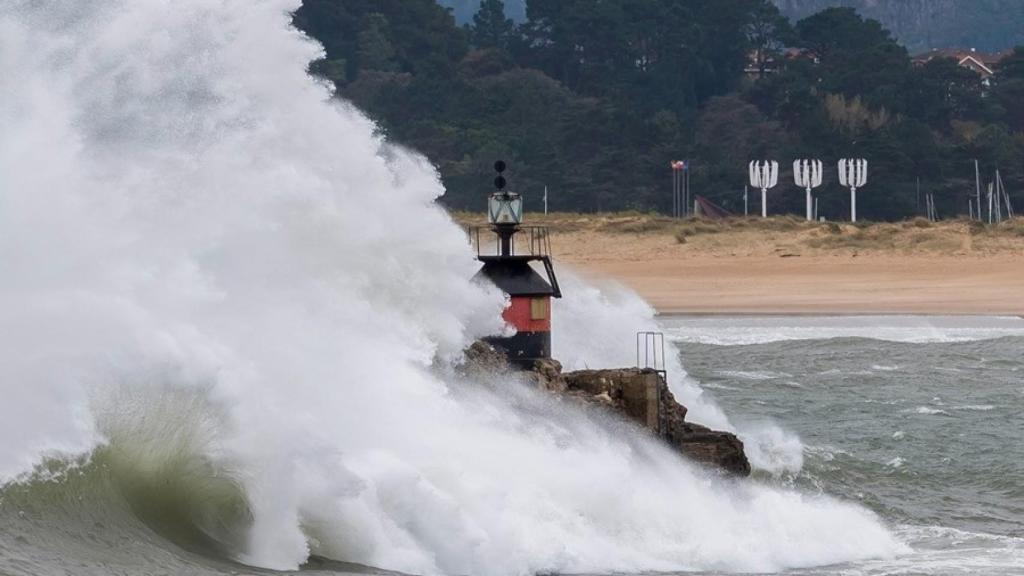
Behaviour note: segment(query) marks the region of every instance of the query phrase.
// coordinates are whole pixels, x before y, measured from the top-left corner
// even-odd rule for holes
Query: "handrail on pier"
[[[637,359],[637,368],[642,370],[649,369],[659,373],[667,382],[666,358],[665,353],[664,334],[660,332],[641,331],[637,333],[636,349]]]

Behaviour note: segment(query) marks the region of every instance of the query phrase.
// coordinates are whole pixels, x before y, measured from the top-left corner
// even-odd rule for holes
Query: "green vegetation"
[[[973,158],[980,158],[986,180],[998,166],[1018,208],[1024,211],[1024,163],[1024,48],[1005,61],[987,89],[976,74],[942,58],[920,67],[878,22],[861,18],[851,9],[826,9],[791,26],[769,0],[529,0],[525,21],[518,26],[505,18],[501,0],[487,0],[470,26],[458,27],[451,13],[431,0],[307,0],[295,16],[296,25],[324,44],[327,56],[313,68],[335,84],[340,95],[369,113],[391,139],[425,153],[438,167],[448,192],[442,201],[455,209],[480,209],[492,178],[491,165],[497,157],[510,162],[510,185],[526,196],[528,210],[538,210],[545,185],[549,188],[551,210],[592,211],[630,210],[668,212],[671,206],[669,160],[691,159],[691,189],[735,213],[742,211],[747,161],[758,158],[778,159],[784,169],[770,203],[771,212],[803,213],[804,193],[793,186],[789,166],[796,157],[819,157],[829,165],[818,212],[827,218],[846,218],[849,198],[836,184],[835,160],[849,155],[872,161],[870,183],[859,196],[859,213],[868,220],[893,220],[922,214],[916,188],[934,194],[940,215],[948,217],[967,212],[967,195],[974,190]],[[800,48],[800,53],[783,57],[783,46]],[[750,194],[752,211],[759,194]]]

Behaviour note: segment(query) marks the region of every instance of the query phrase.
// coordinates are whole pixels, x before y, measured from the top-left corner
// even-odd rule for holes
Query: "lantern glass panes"
[[[521,224],[523,213],[523,205],[521,195],[509,192],[501,192],[490,196],[488,214],[490,224],[512,224],[516,225]]]

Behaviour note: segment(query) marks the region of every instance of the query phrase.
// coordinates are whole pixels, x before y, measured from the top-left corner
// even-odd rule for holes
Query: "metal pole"
[[[806,200],[807,220],[809,221],[813,220],[813,206],[812,193],[812,189],[809,185],[806,189]]]
[[[762,188],[761,192],[762,192],[761,202],[762,214],[762,218],[767,218],[767,188]]]
[[[679,204],[679,168],[672,168],[672,186],[673,202],[675,202],[676,208],[672,215],[673,217],[678,218],[680,213]]]
[[[677,217],[682,218],[685,216],[683,178],[684,178],[682,170],[677,169]]]
[[[981,200],[980,175],[980,170],[979,163],[977,159],[974,160],[975,165],[976,181],[976,195],[977,209],[978,221],[982,220]]]
[[[856,187],[851,187],[851,222],[856,223],[857,221],[856,196]]]
[[[677,198],[676,202],[677,206],[677,218],[682,218],[684,213],[683,206],[683,185],[682,180],[683,176],[681,171],[677,169],[676,173],[677,179],[677,184],[676,191]]]
[[[675,214],[674,213],[675,218],[680,218],[682,213],[681,204],[681,175],[678,168],[674,168],[674,182]]]
[[[672,172],[672,217],[676,219],[677,213],[677,209],[676,204],[677,200],[676,181],[676,171],[673,165]]]
[[[1008,218],[1013,219],[1015,216],[1011,202],[1007,191],[1005,185],[1002,180],[1001,175],[997,175],[998,183],[1002,191],[1005,200],[1006,212]]]
[[[990,185],[987,195],[988,207],[988,223],[991,224],[993,223],[993,195],[992,186]]]
[[[684,205],[685,215],[689,216],[691,212],[690,205],[690,169],[689,160],[685,160],[684,169],[684,193],[685,201]]]
[[[749,188],[746,184],[744,187],[744,194],[743,198],[744,202],[744,216],[749,216],[748,202]]]
[[[1004,191],[1001,184],[1001,175],[999,169],[996,172],[996,195],[998,208],[998,212],[1000,223],[1004,218],[1008,217],[1008,208],[1004,200]]]
[[[683,176],[682,171],[677,171],[677,206],[678,212],[677,217],[681,218],[685,216],[684,204],[683,195]]]
[[[682,183],[682,172],[677,168],[675,172],[676,178],[676,218],[682,218],[683,214]]]
[[[995,185],[995,215],[996,221],[1002,222],[1002,195],[999,189],[999,185],[997,182]]]
[[[996,172],[995,193],[995,198],[997,221],[1000,222],[1003,220],[1002,200],[1001,192],[1001,188],[999,184],[1001,179],[1000,172],[997,168]]]

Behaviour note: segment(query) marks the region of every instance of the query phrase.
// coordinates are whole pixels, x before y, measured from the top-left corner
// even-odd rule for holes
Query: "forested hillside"
[[[974,189],[973,157],[981,159],[984,178],[999,166],[1012,192],[1024,185],[1024,50],[1006,61],[987,89],[977,75],[945,59],[914,67],[907,53],[878,22],[865,20],[849,9],[830,9],[791,26],[769,0],[691,0],[683,9],[673,0],[531,0],[528,18],[521,26],[506,18],[501,0],[487,0],[471,26],[464,28],[432,0],[308,0],[295,16],[296,24],[324,43],[328,56],[313,69],[335,83],[340,94],[371,114],[392,139],[422,151],[438,166],[448,191],[446,205],[482,209],[494,158],[509,160],[511,184],[537,208],[544,186],[550,187],[552,209],[584,211],[626,209],[667,211],[671,207],[669,161],[691,159],[693,189],[729,209],[740,212],[748,160],[773,157],[786,166],[796,157],[819,157],[832,166],[840,156],[862,156],[872,161],[871,179],[858,210],[866,218],[891,219],[920,213],[916,186],[935,194],[941,216],[967,211],[967,194]],[[838,218],[847,212],[848,195],[838,190],[833,169],[822,197],[821,215]],[[773,207],[802,213],[803,194],[792,185],[787,171],[774,195]],[[752,74],[744,73],[753,49],[765,55]],[[803,53],[787,60],[777,51],[784,46],[800,47]]]

